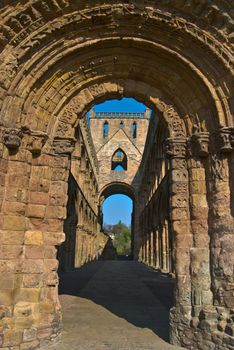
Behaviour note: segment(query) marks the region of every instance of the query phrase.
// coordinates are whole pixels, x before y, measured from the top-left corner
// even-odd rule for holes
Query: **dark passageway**
[[[104,349],[113,350],[152,350],[158,349],[162,350],[177,349],[177,347],[168,344],[169,314],[169,309],[172,305],[174,283],[172,279],[139,263],[131,261],[100,261],[88,264],[77,270],[61,275],[60,288],[60,299],[62,304],[64,329],[61,343],[55,345],[56,350],[78,350],[100,350]]]

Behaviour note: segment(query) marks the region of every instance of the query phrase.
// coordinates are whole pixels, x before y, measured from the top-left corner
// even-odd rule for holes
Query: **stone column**
[[[151,256],[151,262],[150,264],[153,268],[154,264],[154,234],[152,229],[150,234],[151,246],[151,252],[150,250]]]
[[[149,230],[147,235],[148,239],[148,251],[147,249],[148,253],[148,265],[151,265],[151,251],[152,247],[151,240],[151,231]]]
[[[156,230],[154,227],[153,232],[153,267],[156,268],[156,258],[157,254],[156,245]]]
[[[191,145],[191,157],[189,160],[189,174],[190,204],[191,226],[193,237],[193,246],[191,249],[191,273],[192,293],[193,315],[193,325],[195,326],[199,321],[198,317],[203,307],[213,304],[213,296],[210,289],[211,285],[210,272],[210,247],[209,249],[210,239],[208,229],[208,212],[206,174],[208,163],[207,159],[209,152],[209,133],[205,132],[198,132],[191,137],[190,145]]]
[[[82,224],[78,224],[76,230],[76,244],[75,261],[75,268],[79,268],[81,265],[81,260],[82,246],[82,242],[83,226]]]
[[[163,226],[160,224],[159,223],[158,230],[158,255],[159,269],[162,270],[162,236]]]
[[[191,288],[190,265],[190,249],[192,245],[192,236],[190,230],[189,203],[188,173],[186,156],[187,152],[187,140],[182,138],[167,139],[167,155],[170,160],[170,216],[172,227],[172,233],[174,237],[174,248],[176,281],[175,296],[175,307],[171,309],[170,319],[171,327],[171,341],[175,344],[180,344],[180,340],[183,335],[183,330],[181,330],[181,322],[185,325],[189,325],[191,317]]]
[[[211,172],[210,185],[210,198],[209,205],[210,209],[209,216],[209,227],[211,242],[210,241],[211,253],[211,266],[212,288],[214,296],[214,304],[229,310],[234,308],[234,281],[233,277],[234,255],[234,222],[233,218],[234,214],[233,197],[234,188],[233,186],[234,154],[233,150],[234,146],[234,128],[222,128],[216,136],[213,149],[213,153],[210,157],[210,168]],[[228,326],[227,332],[232,335],[234,334],[234,328],[231,322]]]
[[[160,255],[160,250],[159,245],[160,247],[159,234],[159,229],[157,226],[155,234],[156,236],[156,250],[155,248],[156,252],[156,268],[159,269],[160,267],[160,260],[159,253]]]
[[[162,234],[162,250],[163,264],[162,266],[163,272],[169,272],[169,259],[168,242],[168,228],[166,224],[163,225]]]
[[[2,203],[2,214],[0,218],[1,236],[0,268],[1,272],[1,281],[0,302],[3,306],[1,318],[4,325],[1,341],[4,348],[16,348],[25,343],[25,347],[43,346],[59,333],[61,324],[61,314],[58,296],[58,280],[57,273],[58,263],[56,258],[58,245],[62,243],[65,237],[63,231],[63,222],[66,215],[67,187],[69,161],[67,156],[55,154],[41,154],[41,149],[46,136],[28,131],[24,135],[19,131],[7,130],[3,138],[4,142],[1,168],[4,172],[5,188],[5,193]]]

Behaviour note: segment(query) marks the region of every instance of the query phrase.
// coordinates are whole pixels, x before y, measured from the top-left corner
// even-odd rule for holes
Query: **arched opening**
[[[135,122],[133,122],[132,127],[132,137],[134,140],[137,136],[137,123]]]
[[[134,257],[154,269],[152,281],[134,278],[136,289],[127,284],[124,289],[131,298],[119,309],[117,287],[121,276],[132,282],[134,273],[114,271],[114,263],[104,268],[104,282],[100,288],[100,281],[74,278],[73,270],[69,294],[78,293],[77,281],[84,281],[87,294],[94,303],[105,307],[139,328],[152,327],[153,333],[158,331],[147,318],[149,308],[139,309],[136,317],[131,313],[132,299],[138,302],[143,293],[133,294],[147,284],[150,291],[160,270],[164,270],[165,276],[158,280],[157,296],[162,300],[168,275],[176,275],[175,304],[170,316],[171,342],[189,349],[215,347],[225,350],[230,346],[233,333],[232,318],[234,305],[233,292],[233,203],[233,125],[232,42],[231,21],[232,5],[230,1],[192,2],[186,7],[182,1],[152,2],[147,6],[110,1],[84,3],[65,1],[15,2],[3,1],[0,6],[1,15],[0,90],[0,199],[1,259],[0,263],[3,328],[0,335],[0,347],[36,347],[43,346],[59,335],[61,328],[61,311],[57,291],[58,287],[56,251],[66,238],[61,254],[69,269],[75,260],[75,268],[100,257],[107,239],[100,229],[99,194],[106,185],[112,183],[128,184],[134,188],[135,199]],[[142,102],[157,114],[151,118],[146,142],[138,142],[146,118],[138,111],[141,122],[137,122],[137,138],[133,140],[131,126],[127,125],[127,116],[117,112],[100,116],[103,120],[116,119],[116,134],[110,128],[108,138],[103,138],[103,122],[96,133],[100,139],[94,145],[84,116],[91,107],[108,99],[122,99],[131,96]],[[109,161],[117,148],[126,150],[128,165],[126,171],[112,172]],[[145,302],[157,317],[153,321],[161,330],[166,328],[156,302],[148,290]],[[69,338],[79,342],[85,332],[73,322],[75,336]],[[65,320],[72,310],[78,315],[81,309],[75,302],[64,312]],[[145,340],[130,333],[134,335],[130,343],[144,349]],[[127,344],[119,344],[117,337],[111,337],[116,348],[124,348]],[[71,193],[70,180],[72,175],[74,179],[75,195]],[[115,147],[109,152],[109,138],[116,141]],[[128,176],[133,164],[137,169],[136,176]],[[100,349],[107,345],[103,338],[98,345]],[[153,339],[149,348],[160,348]],[[110,306],[108,295],[117,297]],[[128,152],[122,142],[127,142],[132,152]],[[68,342],[63,348],[78,347]],[[75,255],[69,244],[75,241]],[[103,334],[96,321],[97,334]],[[120,120],[124,121],[124,130],[120,130]],[[91,112],[90,126],[93,118],[98,116]],[[98,298],[92,293],[102,290]],[[110,288],[109,281],[118,281]],[[91,341],[86,347],[94,347]],[[170,253],[170,238],[173,251]],[[168,260],[172,254],[172,264]]]
[[[121,121],[119,127],[120,125],[121,130],[122,129],[126,126],[125,125],[123,121]]]
[[[123,170],[127,171],[127,164],[128,162],[127,157],[125,153],[122,149],[118,148],[114,153],[111,160],[111,169],[114,170],[119,171]]]
[[[109,130],[109,124],[106,120],[103,125],[103,136],[104,138],[108,136]]]
[[[113,245],[116,250],[117,256],[118,258],[127,259],[132,258],[133,254],[132,249],[132,245],[131,241],[132,237],[132,221],[133,203],[132,199],[125,195],[121,194],[114,194],[107,198],[104,202],[102,206],[103,220],[103,229],[111,238],[113,242]]]
[[[101,190],[99,202],[100,201],[99,209],[100,211],[100,220],[102,227],[105,232],[111,232],[112,229],[114,234],[118,234],[112,237],[113,241],[113,246],[115,247],[117,255],[128,256],[128,259],[132,259],[134,251],[134,223],[135,197],[134,188],[126,183],[117,182],[115,183],[110,183]]]

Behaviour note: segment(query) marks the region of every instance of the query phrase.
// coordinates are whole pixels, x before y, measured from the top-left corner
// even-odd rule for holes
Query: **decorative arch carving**
[[[53,132],[54,138],[58,137],[63,138],[69,137],[72,139],[75,133],[75,127],[80,118],[84,117],[88,110],[95,104],[113,97],[119,98],[125,96],[132,96],[139,100],[154,110],[158,111],[159,114],[168,127],[170,137],[186,137],[187,135],[184,121],[170,104],[168,104],[163,100],[159,91],[151,86],[144,84],[143,86],[130,80],[125,82],[123,81],[99,83],[101,87],[99,90],[99,85],[95,83],[96,92],[94,96],[89,93],[94,89],[92,87],[86,88],[70,101],[70,102],[61,113]],[[144,88],[151,92],[150,96],[144,95]],[[68,115],[73,117],[71,118],[67,118]]]

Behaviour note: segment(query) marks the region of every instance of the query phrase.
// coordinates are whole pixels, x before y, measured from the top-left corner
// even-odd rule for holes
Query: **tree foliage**
[[[105,225],[104,227],[104,231],[111,235],[112,233],[113,237],[113,244],[116,249],[118,254],[121,255],[130,255],[131,253],[131,228],[126,225],[120,221],[117,224],[113,225]]]

